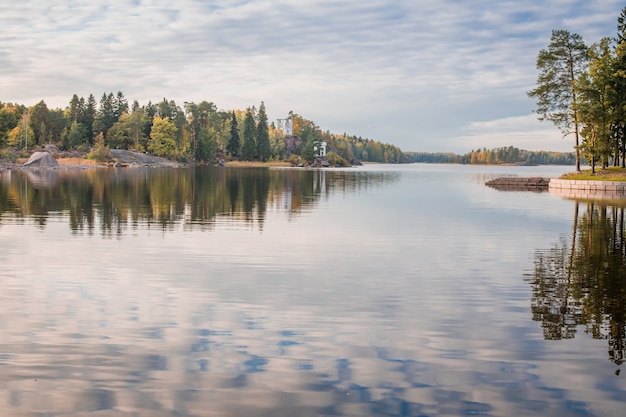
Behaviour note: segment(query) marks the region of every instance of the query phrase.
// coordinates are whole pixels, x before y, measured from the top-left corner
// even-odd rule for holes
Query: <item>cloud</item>
[[[392,142],[407,150],[434,150],[452,145],[459,136],[479,138],[462,131],[472,123],[530,113],[534,105],[525,96],[536,80],[535,60],[538,50],[546,46],[552,29],[563,27],[582,34],[590,43],[613,33],[622,5],[616,1],[549,1],[527,5],[522,2],[486,0],[471,3],[452,0],[428,2],[305,0],[296,3],[283,0],[218,0],[210,2],[191,0],[168,2],[159,0],[69,1],[57,6],[28,0],[4,5],[0,21],[0,100],[32,105],[44,98],[51,107],[65,107],[73,93],[83,96],[118,90],[143,104],[166,97],[180,102],[208,100],[225,109],[242,108],[265,101],[270,118],[282,117],[292,109],[326,129]]]
[[[467,134],[456,139],[457,143],[466,148],[476,144],[483,144],[478,147],[494,148],[510,146],[511,144],[522,143],[521,148],[528,150],[547,150],[569,152],[573,152],[574,141],[571,136],[563,137],[560,131],[553,125],[546,122],[540,123],[535,114],[516,116],[482,122],[472,122],[466,130]]]

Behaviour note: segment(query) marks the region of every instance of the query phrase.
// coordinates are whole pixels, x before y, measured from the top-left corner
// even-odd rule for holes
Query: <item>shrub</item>
[[[293,166],[298,166],[303,164],[304,162],[304,160],[300,155],[292,154],[289,157],[288,162]]]
[[[339,155],[331,151],[332,152],[328,152],[326,156],[328,161],[331,166],[340,167],[348,167],[352,165],[345,159]]]
[[[0,159],[5,160],[11,162],[15,162],[17,158],[17,155],[13,149],[10,148],[0,149]]]
[[[88,159],[92,159],[100,162],[109,161],[112,159],[112,156],[109,148],[105,144],[104,140],[104,136],[101,131],[97,136],[94,141],[95,142],[94,146],[91,150],[87,156]]]

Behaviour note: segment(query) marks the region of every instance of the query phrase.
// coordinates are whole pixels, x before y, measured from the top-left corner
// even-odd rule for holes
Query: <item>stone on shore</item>
[[[486,185],[492,188],[503,191],[547,191],[550,183],[550,178],[534,177],[529,178],[519,177],[502,177],[504,178],[499,178],[486,182]]]
[[[47,152],[43,152],[39,151],[40,152],[34,152],[30,157],[26,163],[24,163],[24,167],[32,167],[45,168],[56,167],[59,165],[55,158],[51,154]]]

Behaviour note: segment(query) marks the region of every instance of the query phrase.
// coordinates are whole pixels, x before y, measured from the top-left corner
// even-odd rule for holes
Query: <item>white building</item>
[[[286,118],[288,119],[277,119],[277,128],[282,130],[285,137],[286,136],[292,136],[292,128],[293,124],[291,118]]]
[[[316,156],[321,157],[325,157],[327,152],[327,142],[323,141],[324,142],[315,142],[314,145],[314,152]]]

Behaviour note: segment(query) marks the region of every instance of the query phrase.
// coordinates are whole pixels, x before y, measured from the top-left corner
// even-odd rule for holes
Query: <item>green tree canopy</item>
[[[34,106],[33,106],[30,112],[30,124],[35,136],[35,144],[45,143],[48,139],[49,131],[49,110],[44,100],[42,100]]]
[[[227,153],[236,158],[239,154],[240,146],[240,141],[239,130],[238,126],[237,119],[235,112],[233,111],[231,116],[230,133],[230,137],[226,149]]]
[[[174,156],[176,152],[176,139],[175,139],[177,130],[176,125],[172,122],[167,117],[163,118],[159,116],[154,117],[150,135],[150,139],[147,147],[150,152],[158,156],[169,157]]]
[[[0,146],[5,145],[8,138],[9,132],[16,127],[20,119],[20,115],[18,109],[15,107],[2,107],[0,110]]]
[[[257,116],[258,121],[256,134],[257,154],[260,160],[265,161],[270,158],[270,144],[269,131],[267,117],[264,104],[262,101]]]
[[[592,171],[595,171],[596,161],[601,160],[603,165],[608,165],[608,159],[611,154],[612,147],[611,138],[611,126],[613,121],[612,102],[615,101],[613,86],[613,76],[615,64],[611,46],[611,39],[607,37],[590,48],[590,58],[589,69],[580,75],[576,85],[579,92],[579,106],[578,110],[579,120],[582,125],[581,134],[583,139],[581,148],[585,156],[592,166]]]
[[[573,133],[575,138],[576,170],[580,171],[579,142],[579,118],[578,113],[576,80],[583,71],[588,60],[588,49],[580,35],[571,33],[566,30],[553,30],[550,43],[547,49],[543,49],[539,52],[537,60],[537,67],[539,74],[537,81],[538,87],[528,92],[529,96],[537,100],[537,112],[540,120],[549,120],[561,129],[564,136]]]
[[[88,142],[86,128],[80,123],[75,120],[72,121],[68,130],[64,138],[63,144],[66,149],[76,147],[84,143]]]
[[[250,161],[254,159],[256,150],[256,127],[253,110],[250,108],[248,108],[245,115],[244,124],[243,136],[242,155],[242,159],[245,160]]]
[[[114,124],[108,131],[106,139],[107,146],[111,148],[128,149],[133,145],[133,138],[131,132],[130,116],[126,112]]]
[[[102,133],[106,136],[107,131],[112,127],[116,120],[114,107],[113,102],[114,98],[112,93],[107,94],[103,92],[103,96],[101,98],[99,106],[96,112],[93,124],[93,128],[94,134]]]

